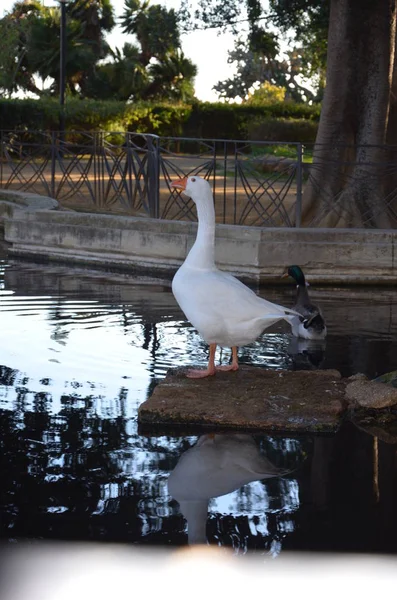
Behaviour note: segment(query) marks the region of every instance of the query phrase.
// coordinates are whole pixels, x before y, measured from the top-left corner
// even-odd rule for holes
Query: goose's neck
[[[192,267],[200,269],[209,269],[214,268],[215,264],[215,210],[211,193],[208,197],[201,198],[196,202],[198,218],[198,228],[195,242],[189,253],[185,263]]]
[[[181,512],[187,521],[188,529],[188,541],[189,545],[198,544],[205,544],[207,540],[206,533],[206,527],[208,512],[208,500],[199,500],[195,501],[181,500],[179,502]]]

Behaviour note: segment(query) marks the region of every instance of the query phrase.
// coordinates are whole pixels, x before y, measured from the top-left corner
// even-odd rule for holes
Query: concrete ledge
[[[11,244],[10,253],[27,257],[88,265],[149,274],[159,274],[170,278],[183,261],[195,239],[197,224],[189,222],[157,220],[146,218],[55,210],[58,204],[55,200],[26,194],[18,202],[1,200],[5,197],[13,197],[18,193],[1,190],[0,194],[0,212],[3,216],[5,241]],[[260,228],[228,225],[216,225],[216,258],[218,266],[248,281],[280,283],[280,275],[288,264],[300,264],[312,283],[333,284],[397,284],[397,270],[394,257],[397,240],[397,230]]]
[[[59,204],[57,200],[53,198],[27,192],[9,190],[0,188],[0,203],[3,202],[12,203],[31,210],[50,209],[59,209]]]
[[[59,205],[58,201],[52,198],[31,193],[7,190],[0,188],[0,232],[4,225],[5,219],[11,219],[18,218],[18,213],[25,211],[34,211],[46,209],[49,210],[55,210],[59,209]]]

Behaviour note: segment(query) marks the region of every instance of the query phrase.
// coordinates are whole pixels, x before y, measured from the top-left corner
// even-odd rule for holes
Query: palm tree
[[[91,62],[81,69],[78,79],[78,83],[80,90],[80,94],[84,97],[88,97],[88,81],[91,77],[96,65],[98,61],[106,58],[112,52],[105,39],[105,34],[110,32],[115,25],[114,10],[110,0],[74,0],[67,5],[67,10],[70,22],[77,22],[82,25],[81,38],[84,45],[91,54],[92,58]]]
[[[29,54],[27,48],[29,41],[31,37],[30,32],[32,23],[39,17],[43,10],[43,8],[39,0],[32,0],[28,2],[21,1],[14,4],[12,11],[0,20],[0,62],[1,84],[3,88],[9,93],[16,92],[18,88],[38,94],[40,94],[40,90],[36,85],[29,63]]]
[[[180,38],[177,15],[173,9],[168,9],[158,4],[150,5],[148,0],[125,0],[125,6],[121,24],[125,33],[134,34],[140,46],[139,59],[146,70],[147,76],[147,86],[141,90],[141,98],[146,99],[154,99],[184,101],[194,97],[194,89],[193,80],[197,73],[197,68],[189,59],[185,57],[180,47]]]
[[[138,47],[131,44],[125,43],[121,52],[119,49],[111,52],[113,60],[96,67],[91,77],[87,80],[86,90],[88,97],[93,98],[106,100],[111,99],[123,101],[140,98],[148,83],[148,72],[139,60],[140,51]]]
[[[68,14],[72,20],[77,20],[83,25],[84,39],[93,46],[98,59],[103,59],[109,52],[109,47],[105,40],[105,33],[109,33],[115,25],[114,10],[110,0],[75,0],[67,5],[67,10]]]
[[[59,92],[59,61],[60,14],[59,7],[44,7],[39,0],[16,1],[11,12],[0,20],[0,32],[5,34],[10,44],[6,52],[0,54],[0,84],[11,92],[19,88],[40,95],[48,94],[53,95]],[[109,0],[75,0],[67,5],[68,15],[66,29],[67,46],[66,59],[66,77],[67,89],[74,95],[86,96],[85,89],[87,80],[93,72],[98,61],[110,54],[110,49],[105,40],[105,32],[110,31],[114,25],[113,9]],[[49,77],[54,80],[48,89],[44,90],[37,85],[37,76],[44,80]]]
[[[197,73],[197,67],[184,54],[182,50],[177,49],[167,54],[161,61],[152,62],[149,66],[148,70],[152,78],[152,82],[148,87],[145,94],[147,98],[159,98],[167,100],[174,100],[184,102],[190,100],[194,97],[194,79]]]
[[[124,13],[121,19],[121,23],[124,33],[134,34],[137,38],[141,48],[140,59],[143,65],[147,66],[152,58],[162,60],[166,54],[180,47],[180,39],[178,27],[177,16],[173,9],[169,10],[162,6],[157,4],[149,6],[149,1],[131,0],[125,0],[125,4]]]
[[[58,8],[47,8],[43,15],[32,23],[29,41],[27,47],[30,68],[32,72],[39,75],[42,81],[49,77],[54,80],[49,90],[50,94],[58,95],[59,91],[60,57],[60,46],[59,42],[60,28],[60,16]],[[67,46],[66,61],[66,86],[73,96],[80,93],[80,85],[85,73],[89,72],[96,60],[93,47],[84,42],[84,26],[78,20],[68,20],[66,31]]]

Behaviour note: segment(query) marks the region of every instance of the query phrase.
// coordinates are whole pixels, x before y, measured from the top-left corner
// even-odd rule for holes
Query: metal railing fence
[[[146,134],[110,132],[66,132],[61,137],[58,132],[0,131],[0,187],[37,193],[57,198],[62,205],[79,210],[113,211],[125,214],[134,214],[156,218],[197,220],[192,201],[170,187],[172,179],[198,173],[212,182],[217,222],[266,227],[318,226],[329,218],[332,226],[359,222],[364,227],[376,227],[385,222],[397,225],[397,194],[393,176],[397,173],[397,150],[389,147],[364,147],[354,150],[354,161],[350,149],[304,145],[300,143],[162,137]],[[313,211],[313,197],[317,205]]]

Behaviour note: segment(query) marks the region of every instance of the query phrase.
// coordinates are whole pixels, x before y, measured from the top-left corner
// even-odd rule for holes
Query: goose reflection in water
[[[206,535],[206,525],[209,500],[232,492],[249,483],[260,480],[284,475],[288,472],[276,467],[262,455],[253,437],[246,434],[208,434],[200,437],[196,445],[183,454],[168,479],[168,489],[171,496],[178,501],[181,511],[188,523],[188,538],[189,544],[205,544],[207,540]]]

